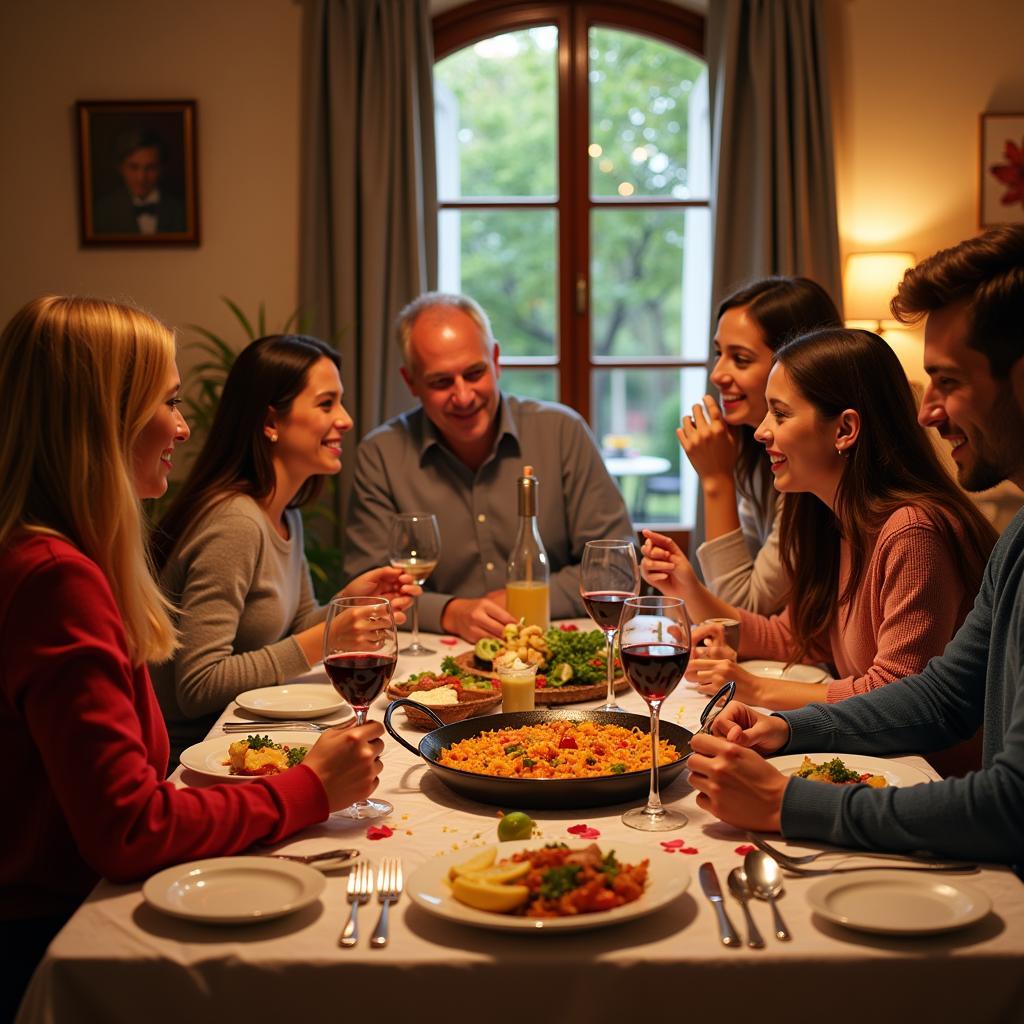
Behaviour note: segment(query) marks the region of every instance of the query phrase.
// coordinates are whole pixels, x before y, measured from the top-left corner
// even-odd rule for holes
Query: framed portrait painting
[[[981,115],[980,140],[980,186],[979,219],[980,227],[986,228],[1002,224],[1024,224],[1024,113],[985,113]]]
[[[81,238],[83,245],[196,245],[199,241],[195,100],[174,101],[81,101],[76,104],[78,129],[80,176]]]

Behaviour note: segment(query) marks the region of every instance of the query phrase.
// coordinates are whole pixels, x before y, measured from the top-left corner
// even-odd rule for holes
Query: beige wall
[[[295,0],[36,0],[0,4],[0,226],[4,240],[4,268],[0,280],[0,323],[26,300],[42,292],[72,292],[130,299],[178,326],[192,322],[230,333],[233,321],[218,297],[225,294],[252,310],[265,299],[271,327],[284,319],[296,305],[301,7]],[[202,240],[199,248],[132,248],[86,249],[79,246],[77,163],[73,105],[79,99],[159,99],[196,99]]]

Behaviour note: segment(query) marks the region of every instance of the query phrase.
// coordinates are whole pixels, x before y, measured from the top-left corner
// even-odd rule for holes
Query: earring
[[[849,449],[842,449],[837,445],[835,449],[837,456],[848,458],[850,453]]]
[[[278,443],[278,435],[276,431],[270,434],[269,440],[273,443]]]

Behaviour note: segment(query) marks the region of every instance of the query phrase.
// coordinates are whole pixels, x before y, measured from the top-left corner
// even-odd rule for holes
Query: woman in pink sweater
[[[917,423],[914,397],[896,355],[881,338],[868,332],[829,328],[799,337],[779,349],[765,390],[769,411],[754,435],[766,448],[776,489],[785,495],[780,547],[783,564],[792,582],[785,609],[770,618],[734,608],[715,598],[699,581],[677,545],[661,534],[645,531],[642,573],[658,590],[685,597],[694,621],[723,616],[740,619],[740,652],[713,647],[706,657],[692,660],[688,674],[705,693],[713,693],[727,679],[735,679],[740,701],[780,711],[816,702],[837,701],[920,671],[931,656],[940,654],[971,608],[995,535],[994,530],[944,470],[924,429]],[[735,664],[739,656],[830,663],[838,677],[833,682],[810,685],[755,676]]]

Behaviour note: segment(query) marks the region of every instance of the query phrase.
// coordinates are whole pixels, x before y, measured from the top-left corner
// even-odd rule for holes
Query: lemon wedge
[[[454,879],[452,886],[453,897],[467,905],[487,912],[508,913],[526,902],[529,896],[529,890],[526,886],[501,884],[471,876],[461,875]]]
[[[492,847],[483,851],[464,863],[458,865],[454,865],[449,869],[448,878],[453,880],[462,875],[484,871],[491,867],[494,863],[496,855],[496,848]]]
[[[498,884],[505,884],[516,881],[528,874],[532,866],[529,861],[515,863],[501,864],[482,871],[472,872],[465,872],[460,876]]]

